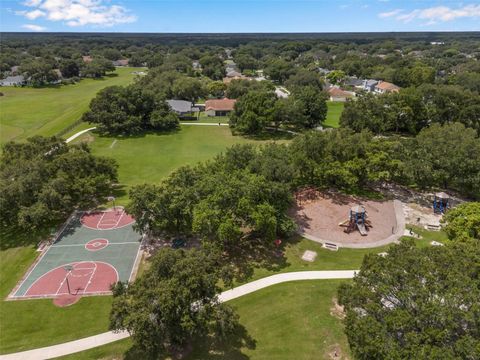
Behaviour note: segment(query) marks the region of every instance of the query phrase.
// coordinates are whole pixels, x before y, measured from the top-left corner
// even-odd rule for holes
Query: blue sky
[[[146,1],[118,0],[0,0],[0,31],[107,32],[270,32],[354,32],[365,31],[370,32],[387,31],[480,31],[480,1],[406,0],[407,1],[383,0],[239,0],[152,0]]]

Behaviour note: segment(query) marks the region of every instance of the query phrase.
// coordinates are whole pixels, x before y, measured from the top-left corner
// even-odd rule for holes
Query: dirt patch
[[[53,304],[58,307],[65,307],[70,306],[78,302],[81,298],[81,296],[77,295],[70,294],[66,294],[64,295],[60,295],[53,299]]]
[[[311,191],[308,196],[296,197],[296,204],[290,211],[290,215],[295,219],[299,227],[300,232],[323,240],[341,245],[344,244],[355,244],[370,243],[382,240],[387,238],[396,232],[397,226],[394,204],[392,200],[382,201],[376,201],[335,193],[323,193]],[[369,230],[367,236],[363,236],[356,230],[348,234],[344,232],[344,227],[338,225],[349,219],[350,208],[356,205],[361,205],[365,207],[367,214],[367,218],[370,222],[372,227]]]
[[[84,134],[83,134],[79,140],[73,141],[75,142],[90,143],[94,142],[95,138],[93,135],[88,132]]]
[[[332,297],[332,306],[330,309],[330,315],[339,319],[343,320],[346,316],[345,312],[344,311],[344,307],[338,304],[337,299],[335,296],[333,299]]]
[[[428,228],[428,225],[440,226],[441,214],[434,214],[432,207],[428,207],[415,203],[404,204],[404,211],[406,223],[424,228]]]
[[[327,359],[338,360],[349,360],[348,356],[344,355],[341,348],[339,344],[336,344],[329,346],[328,350]]]

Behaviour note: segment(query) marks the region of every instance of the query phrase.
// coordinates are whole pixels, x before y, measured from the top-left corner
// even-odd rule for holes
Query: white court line
[[[51,246],[55,248],[68,247],[76,247],[78,246],[85,247],[86,244],[62,244],[64,245],[59,245]],[[137,242],[125,242],[117,243],[109,242],[108,245],[115,245],[132,244],[139,244],[138,240]],[[107,238],[106,240],[108,240]]]
[[[83,293],[84,295],[86,291],[91,282],[92,279],[95,274],[97,267],[96,263],[94,263],[94,267],[90,277],[83,291]]]
[[[116,228],[120,222],[125,213],[125,212],[123,209],[122,212],[119,218],[114,227]]]
[[[102,216],[101,217],[97,223],[96,228],[100,230],[98,226],[99,226],[102,220],[105,215],[106,212],[102,212]]]
[[[61,281],[59,286],[55,294],[56,296],[58,295],[60,290],[63,286],[63,285],[65,282],[69,274],[70,273],[67,273],[62,281]]]

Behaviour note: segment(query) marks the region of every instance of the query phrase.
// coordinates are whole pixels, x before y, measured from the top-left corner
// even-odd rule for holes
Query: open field
[[[0,98],[1,111],[0,116],[0,143],[4,143],[10,140],[22,140],[35,135],[42,135],[49,136],[54,135],[79,119],[87,109],[90,101],[101,88],[114,85],[125,85],[133,81],[135,75],[131,74],[134,68],[117,68],[115,73],[102,79],[83,79],[79,83],[72,85],[54,86],[42,88],[20,87],[2,87],[1,92],[5,95]]]
[[[330,312],[333,305],[332,300],[336,295],[337,288],[342,281],[334,280],[324,280],[320,281],[304,281],[281,284],[270,287],[229,302],[236,310],[240,316],[240,323],[245,329],[250,340],[242,346],[236,345],[241,339],[245,340],[245,336],[236,335],[225,347],[216,349],[215,353],[210,353],[204,349],[199,349],[186,358],[189,359],[329,359],[328,353],[336,350],[340,354],[350,356],[347,341],[343,331],[341,320],[334,316]],[[131,348],[131,341],[127,339],[66,357],[61,359],[89,359],[93,358],[112,359],[117,359],[121,358],[130,359],[138,358],[139,354],[124,354]]]
[[[147,134],[143,136],[126,138],[116,137],[103,137],[88,133],[74,141],[88,141],[94,154],[113,158],[119,163],[119,180],[122,185],[126,185],[126,191],[129,186],[145,183],[157,183],[167,176],[174,170],[183,165],[192,164],[210,159],[235,143],[245,143],[253,141],[239,136],[232,136],[229,127],[201,126],[182,126],[178,131],[170,133]],[[118,200],[127,201],[126,192]]]
[[[323,124],[325,128],[337,128],[341,125],[339,125],[340,116],[342,112],[344,107],[344,103],[342,102],[337,102],[327,101],[328,110],[327,115],[327,117]]]

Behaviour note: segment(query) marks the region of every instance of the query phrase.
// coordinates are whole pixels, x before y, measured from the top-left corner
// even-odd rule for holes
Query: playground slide
[[[357,227],[359,231],[362,236],[367,236],[367,231],[365,225],[366,224],[360,223],[362,224],[357,224]]]
[[[347,219],[343,221],[338,224],[338,226],[347,226],[350,220],[351,219]]]

